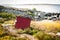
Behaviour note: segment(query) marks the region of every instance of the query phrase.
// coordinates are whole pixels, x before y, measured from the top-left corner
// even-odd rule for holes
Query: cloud
[[[0,4],[60,4],[60,0],[0,0]]]

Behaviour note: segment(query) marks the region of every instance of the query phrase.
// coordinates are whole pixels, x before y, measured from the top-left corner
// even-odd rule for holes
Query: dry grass
[[[57,31],[55,30],[60,29],[60,21],[56,21],[48,20],[44,20],[42,21],[31,21],[31,22],[30,26],[34,28],[35,28],[47,31]]]
[[[60,21],[56,21],[48,20],[44,20],[40,21],[31,21],[30,26],[31,27],[36,28],[42,30],[49,31],[53,31],[60,30]],[[7,21],[4,23],[9,24],[14,24],[16,22],[13,20],[9,20],[11,21]]]

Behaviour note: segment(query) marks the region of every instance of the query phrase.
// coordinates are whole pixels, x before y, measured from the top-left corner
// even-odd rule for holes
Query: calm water
[[[10,4],[4,4],[4,6],[12,7],[15,8],[13,7],[18,8],[26,8],[31,9],[35,8],[40,11],[49,12],[55,12],[59,13],[60,11],[60,4],[56,5],[58,4],[54,5],[56,4],[50,5],[52,4],[47,5],[49,4],[45,4],[41,5],[43,4],[37,5],[26,5],[14,4],[16,5]]]

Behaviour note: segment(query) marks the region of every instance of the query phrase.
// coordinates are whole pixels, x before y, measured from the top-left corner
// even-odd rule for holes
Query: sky
[[[60,4],[60,0],[0,0],[0,4]]]
[[[31,9],[36,8],[36,10],[44,12],[45,12],[49,13],[47,12],[56,13],[60,13],[60,4],[45,4],[33,5],[25,5],[21,4],[23,5],[19,4],[14,4],[16,5],[12,4],[3,4],[3,6],[11,7],[16,8],[26,8]]]
[[[11,7],[16,8],[27,8],[31,9],[35,8],[40,11],[48,12],[52,12],[53,14],[53,12],[57,13],[55,12],[60,13],[60,0],[0,0],[0,5]],[[31,4],[33,5],[30,5]]]

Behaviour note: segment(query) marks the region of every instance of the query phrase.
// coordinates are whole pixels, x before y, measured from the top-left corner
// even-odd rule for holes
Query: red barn
[[[15,25],[15,28],[20,29],[18,28],[24,29],[30,27],[30,25],[31,19],[27,17],[25,17],[17,16],[17,21]]]

